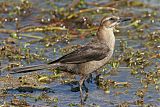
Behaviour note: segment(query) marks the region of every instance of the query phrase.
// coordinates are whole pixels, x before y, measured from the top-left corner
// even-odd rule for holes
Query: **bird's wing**
[[[87,45],[76,50],[66,55],[65,55],[58,59],[49,63],[50,64],[60,62],[60,63],[73,64],[78,64],[87,62],[92,61],[97,61],[102,59],[106,57],[108,52],[111,50],[105,45],[103,44],[90,44],[92,45]]]

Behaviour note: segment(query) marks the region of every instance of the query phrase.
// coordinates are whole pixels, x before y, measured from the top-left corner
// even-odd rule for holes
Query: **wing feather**
[[[58,59],[49,63],[50,64],[58,62],[62,63],[71,64],[78,64],[87,62],[92,61],[97,61],[102,59],[106,57],[108,52],[111,50],[105,45],[103,44],[89,44],[91,45],[86,45],[70,53],[65,55]]]

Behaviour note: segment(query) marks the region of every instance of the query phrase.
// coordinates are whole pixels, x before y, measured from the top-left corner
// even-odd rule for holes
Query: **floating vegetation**
[[[114,56],[107,65],[98,71],[102,75],[94,77],[95,73],[89,79],[85,84],[89,83],[88,89],[91,90],[91,94],[88,99],[86,97],[86,106],[95,106],[99,107],[104,106],[116,106],[120,107],[137,106],[155,107],[160,105],[159,90],[160,92],[160,32],[159,28],[160,24],[160,16],[159,7],[160,2],[157,0],[144,1],[144,2],[136,0],[120,0],[96,1],[74,0],[72,1],[46,0],[42,2],[33,0],[1,0],[0,5],[0,75],[1,73],[0,82],[0,105],[5,107],[12,106],[30,107],[31,106],[52,106],[56,107],[67,106],[73,107],[79,105],[78,97],[74,95],[78,93],[70,93],[79,91],[75,82],[78,78],[75,76],[71,76],[59,70],[46,70],[38,72],[28,73],[30,74],[10,75],[9,73],[12,68],[20,66],[44,63],[58,58],[67,53],[72,51],[91,40],[92,36],[95,36],[98,28],[99,22],[103,16],[109,16],[113,15],[123,17],[129,17],[132,19],[130,23],[126,23],[120,26],[115,29],[116,41]]]

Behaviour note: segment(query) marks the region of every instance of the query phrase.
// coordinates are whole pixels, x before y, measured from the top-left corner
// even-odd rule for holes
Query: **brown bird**
[[[102,19],[95,38],[92,41],[78,49],[70,53],[65,55],[58,59],[53,61],[46,64],[36,65],[24,67],[17,68],[13,69],[14,72],[12,73],[25,73],[39,70],[46,69],[53,69],[57,68],[63,71],[68,72],[74,74],[80,75],[80,82],[79,80],[80,90],[81,104],[83,104],[83,100],[82,85],[84,81],[90,73],[94,72],[95,71],[105,65],[111,57],[113,53],[115,44],[115,37],[113,31],[115,26],[119,24],[121,22],[130,20],[129,18],[123,19],[119,17],[113,16],[111,17],[105,17]]]

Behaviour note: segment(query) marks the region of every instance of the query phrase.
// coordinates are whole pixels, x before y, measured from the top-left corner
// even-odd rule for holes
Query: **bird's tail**
[[[12,70],[11,74],[21,73],[25,73],[35,71],[44,69],[48,68],[49,65],[47,64],[42,64],[38,65],[35,65],[23,67],[20,67],[12,69]]]

